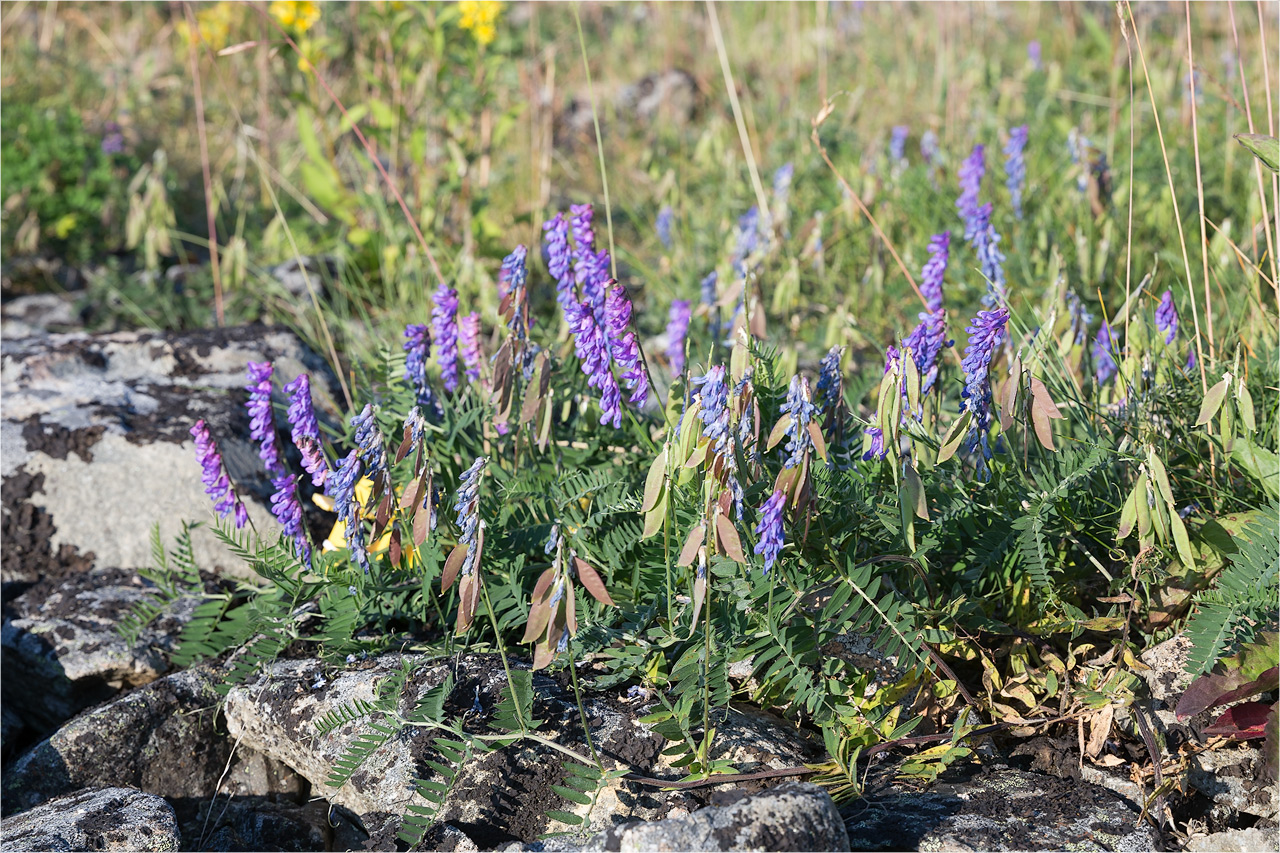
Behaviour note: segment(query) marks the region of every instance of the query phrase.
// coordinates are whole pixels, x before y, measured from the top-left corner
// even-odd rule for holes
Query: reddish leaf
[[[815,422],[810,422],[808,426],[808,430],[816,451],[818,455],[823,461],[827,461],[827,452],[825,442],[818,424]]]
[[[407,454],[412,444],[411,440],[412,430],[407,424],[404,429],[402,441],[395,456],[395,463],[402,461]]]
[[[458,543],[451,552],[445,563],[442,575],[442,592],[447,591],[452,586],[465,559],[467,552],[467,543]]]
[[[716,517],[716,529],[722,552],[739,564],[745,564],[745,559],[739,537],[735,527],[725,515],[719,513]]]
[[[575,557],[574,561],[580,581],[591,596],[601,603],[610,606],[615,606],[601,578],[595,569],[580,558]]]
[[[1280,679],[1280,667],[1271,667],[1255,679],[1250,679],[1238,670],[1226,673],[1211,673],[1200,676],[1191,683],[1179,701],[1176,710],[1177,719],[1183,720],[1209,708],[1239,700],[1270,690],[1275,690]]]
[[[536,641],[545,630],[551,616],[551,610],[548,604],[544,602],[534,603],[530,610],[525,633],[520,643],[527,643]]]
[[[419,505],[414,514],[412,534],[415,546],[421,546],[426,540],[429,530],[430,510]]]
[[[549,592],[556,573],[555,568],[547,568],[540,576],[532,593],[532,601],[537,603],[549,597]]]
[[[402,557],[401,538],[401,534],[398,525],[392,532],[389,543],[389,557],[393,566],[399,566]]]
[[[1265,726],[1274,706],[1264,704],[1260,702],[1246,702],[1229,708],[1213,723],[1202,731],[1207,736],[1220,735],[1242,740],[1262,738],[1266,735]]]
[[[766,444],[766,450],[772,449],[782,438],[785,434],[792,421],[792,417],[789,413],[781,416],[770,434]]]
[[[705,537],[705,524],[700,524],[692,529],[677,559],[677,566],[691,566],[697,558],[698,550],[703,544]]]
[[[414,504],[422,484],[421,479],[417,479],[410,482],[405,489],[398,504],[400,509],[406,509]]]
[[[566,623],[571,635],[576,635],[577,629],[575,598],[574,588],[572,584],[566,584],[565,607],[565,611]]]

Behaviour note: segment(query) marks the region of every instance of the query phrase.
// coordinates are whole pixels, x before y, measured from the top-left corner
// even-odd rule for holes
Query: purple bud
[[[1158,330],[1165,333],[1165,344],[1171,344],[1177,333],[1179,320],[1171,290],[1166,290],[1155,312],[1156,325]]]
[[[443,382],[447,391],[454,392],[458,387],[458,329],[456,320],[458,309],[457,291],[441,282],[434,296],[434,307],[432,311],[432,329],[437,347],[437,362],[441,368]]]
[[[685,346],[691,315],[691,302],[687,300],[673,300],[669,310],[669,321],[667,326],[666,333],[668,343],[666,351],[673,375],[679,376],[683,373],[685,362]]]
[[[271,381],[273,366],[268,362],[259,363],[250,361],[247,365],[249,384],[245,386],[250,393],[246,406],[250,416],[250,435],[252,439],[261,443],[259,455],[272,479],[284,475],[286,470],[280,457],[271,406]]]
[[[943,294],[942,287],[945,273],[948,263],[951,232],[945,231],[932,237],[928,247],[931,256],[922,269],[921,291],[925,298],[929,312],[935,312],[941,309],[943,304]]]
[[[785,537],[783,513],[785,505],[785,494],[780,490],[775,490],[760,508],[760,521],[755,531],[760,538],[753,552],[764,556],[764,573],[768,573],[774,565],[784,544]]]
[[[474,311],[460,319],[459,332],[461,344],[461,353],[466,369],[466,375],[470,381],[475,382],[480,378],[481,349],[480,340],[480,314]]]
[[[204,420],[200,418],[189,431],[195,442],[197,459],[202,469],[202,481],[205,486],[205,492],[213,499],[215,511],[223,518],[233,513],[236,529],[242,528],[247,521],[247,511],[232,487],[222,459],[215,441],[212,437]]]
[[[305,373],[300,375],[284,387],[284,391],[291,396],[287,417],[291,427],[291,437],[295,446],[300,452],[304,469],[311,475],[313,486],[323,486],[330,469],[321,449],[319,430],[310,395],[309,376]]]

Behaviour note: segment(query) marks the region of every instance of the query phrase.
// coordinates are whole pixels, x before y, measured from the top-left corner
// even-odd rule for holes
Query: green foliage
[[[138,571],[140,575],[155,585],[155,591],[138,601],[121,619],[115,629],[130,647],[136,646],[144,629],[181,598],[198,595],[204,591],[193,553],[190,532],[192,525],[186,523],[176,540],[172,555],[164,548],[158,523],[153,526],[151,538],[152,566]]]

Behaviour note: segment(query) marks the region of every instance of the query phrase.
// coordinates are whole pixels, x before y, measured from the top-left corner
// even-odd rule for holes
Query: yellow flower
[[[200,39],[215,51],[227,46],[230,40],[231,28],[238,22],[239,14],[238,4],[223,0],[223,2],[203,6],[195,13],[195,25]],[[178,22],[178,31],[189,44],[193,41],[193,34],[185,18]]]
[[[354,491],[355,502],[362,508],[362,517],[371,519],[375,517],[375,507],[368,506],[372,493],[373,483],[370,478],[364,477],[357,482]],[[322,551],[331,552],[348,548],[345,536],[346,526],[345,521],[337,520],[326,539],[322,544]],[[391,527],[374,543],[368,547],[369,554],[381,554],[390,548]],[[334,512],[334,502],[328,495],[317,494],[311,499],[317,507],[329,512]],[[416,563],[415,552],[410,543],[410,547],[406,548],[404,554],[406,565],[411,566]]]
[[[299,33],[304,33],[314,25],[320,18],[320,5],[312,0],[272,0],[269,9],[270,14],[279,22],[282,27],[292,29]]]
[[[471,31],[477,43],[483,45],[491,43],[496,38],[496,29],[494,25],[501,14],[503,4],[497,0],[459,0],[458,7],[460,12],[459,27]]]

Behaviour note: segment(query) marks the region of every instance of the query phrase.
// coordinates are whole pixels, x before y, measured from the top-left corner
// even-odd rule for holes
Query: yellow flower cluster
[[[231,31],[240,21],[242,4],[223,0],[221,2],[201,5],[195,13],[195,21],[199,39],[216,51],[221,49],[229,44]],[[176,28],[188,45],[196,40],[184,16],[178,22]]]
[[[471,31],[477,43],[481,45],[486,45],[492,42],[496,36],[495,24],[502,12],[502,3],[497,0],[459,0],[458,7],[461,14],[459,24],[462,29]]]
[[[272,0],[269,7],[269,12],[284,28],[293,30],[300,34],[304,33],[314,25],[320,18],[320,8],[318,3],[311,0]]]
[[[370,505],[374,481],[364,476],[357,483],[354,490],[355,500],[362,510],[361,516],[368,519],[374,518],[374,507]],[[326,539],[322,544],[322,550],[328,552],[341,550],[347,547],[345,521],[337,520]],[[381,554],[390,548],[391,532],[389,528],[377,541],[367,547],[370,554]],[[316,506],[328,512],[336,511],[332,498],[323,494],[317,494],[311,499]],[[411,566],[416,562],[415,552],[411,546],[406,549],[406,565]]]

